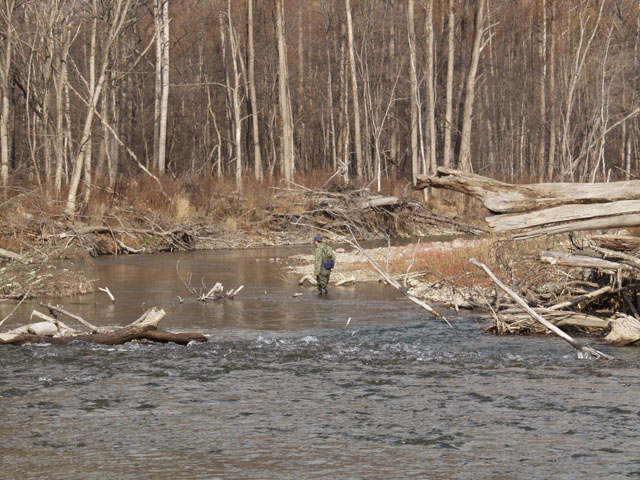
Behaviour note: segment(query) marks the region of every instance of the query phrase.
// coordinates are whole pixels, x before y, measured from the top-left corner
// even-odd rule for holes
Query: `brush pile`
[[[278,189],[277,202],[283,206],[280,210],[276,208],[264,219],[263,226],[272,232],[286,232],[289,236],[298,226],[303,234],[308,236],[308,226],[317,227],[338,235],[344,235],[361,240],[371,240],[384,238],[452,234],[482,234],[486,230],[482,227],[473,225],[441,215],[428,208],[424,203],[408,196],[386,196],[375,193],[368,189],[354,189],[339,187],[329,190],[314,190],[298,185]]]
[[[571,252],[543,251],[540,256],[540,271],[544,271],[550,281],[534,285],[517,285],[522,297],[533,310],[555,325],[565,330],[596,334],[606,334],[605,341],[613,344],[624,345],[640,341],[640,298],[638,288],[640,284],[640,259],[637,255],[637,249],[640,245],[640,237],[601,235],[583,239],[583,245]],[[496,322],[490,330],[499,334],[535,334],[549,332],[546,328],[534,319],[523,308],[502,298],[496,298],[491,306],[492,316]],[[630,246],[634,247],[633,251],[626,250]]]

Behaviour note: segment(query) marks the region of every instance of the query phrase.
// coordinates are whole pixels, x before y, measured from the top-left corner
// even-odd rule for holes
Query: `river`
[[[216,251],[97,258],[81,266],[101,286],[108,286],[117,299],[112,304],[103,292],[65,300],[64,307],[99,325],[126,325],[151,306],[165,308],[167,315],[160,325],[170,331],[199,331],[211,335],[209,342],[187,346],[133,343],[118,346],[74,345],[1,346],[2,372],[0,379],[0,479],[521,479],[640,478],[640,361],[637,348],[596,347],[616,357],[611,362],[586,358],[557,337],[498,337],[481,333],[486,323],[473,315],[442,311],[455,328],[433,318],[388,286],[373,284],[331,288],[328,297],[317,297],[312,286],[298,287],[297,278],[283,273],[282,264],[291,253],[311,253],[311,247]],[[221,282],[227,288],[245,287],[234,300],[201,303],[190,297],[175,267],[196,287]],[[4,326],[21,323],[37,305],[25,303]],[[1,319],[14,305],[0,304]]]

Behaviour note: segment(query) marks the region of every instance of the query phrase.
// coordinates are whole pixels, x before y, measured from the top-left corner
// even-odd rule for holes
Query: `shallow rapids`
[[[0,347],[3,368],[0,378],[0,478],[14,479],[188,479],[400,479],[623,478],[640,476],[640,404],[640,360],[635,348],[598,347],[616,358],[608,362],[584,358],[563,341],[553,337],[496,337],[481,333],[484,323],[477,318],[444,312],[455,330],[398,296],[391,288],[376,284],[332,289],[328,298],[318,298],[311,287],[298,287],[296,278],[283,276],[276,260],[291,251],[200,252],[188,254],[102,259],[92,263],[92,276],[115,292],[116,304],[110,305],[103,293],[64,306],[107,324],[127,324],[147,306],[160,306],[168,311],[162,327],[178,331],[200,331],[211,335],[210,342],[188,346],[129,344],[114,347],[77,344],[66,346],[37,345]],[[246,285],[236,300],[204,304],[188,299],[174,266],[179,258],[179,268],[193,272],[192,281],[220,281],[228,288]]]

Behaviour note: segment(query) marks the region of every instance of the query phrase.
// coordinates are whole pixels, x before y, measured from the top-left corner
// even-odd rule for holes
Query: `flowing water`
[[[117,299],[113,305],[103,292],[66,301],[64,307],[99,325],[126,325],[153,305],[168,311],[160,326],[172,331],[197,331],[212,335],[208,342],[186,346],[150,344],[0,347],[0,479],[433,479],[640,478],[640,361],[637,349],[597,346],[616,357],[611,362],[586,359],[557,337],[496,337],[481,333],[484,320],[443,310],[454,329],[402,298],[397,291],[379,284],[332,288],[327,298],[316,296],[312,286],[298,287],[297,276],[285,276],[278,261],[293,253],[312,252],[302,248],[203,252],[99,258],[83,266],[100,286],[109,286]],[[201,303],[191,298],[176,271],[176,263],[183,279],[198,287],[220,281],[227,288],[245,286],[235,300]],[[22,305],[7,324],[24,320],[36,305]],[[14,306],[0,303],[0,319]]]

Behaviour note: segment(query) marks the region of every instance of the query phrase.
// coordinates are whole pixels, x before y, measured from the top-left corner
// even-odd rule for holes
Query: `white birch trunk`
[[[437,148],[435,106],[436,77],[434,68],[435,62],[435,52],[433,22],[433,2],[428,2],[426,7],[427,13],[425,24],[427,47],[427,69],[426,76],[427,98],[427,119],[425,129],[428,133],[427,150],[428,154],[427,169],[424,173],[431,174],[435,173],[437,166]],[[424,189],[425,195],[428,190]]]

